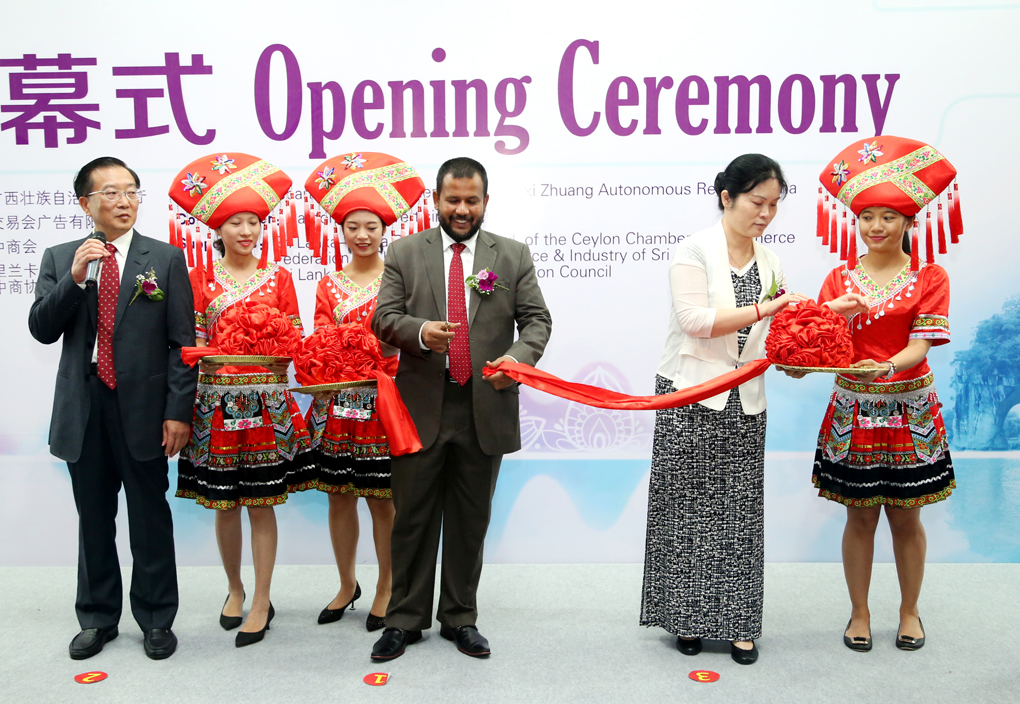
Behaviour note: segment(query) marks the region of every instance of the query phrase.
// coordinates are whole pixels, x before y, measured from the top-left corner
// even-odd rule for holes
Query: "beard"
[[[467,233],[462,235],[453,231],[450,220],[439,213],[439,218],[440,226],[447,235],[456,242],[460,243],[469,240],[477,234],[484,220],[484,212],[477,220],[472,222],[471,227]]]

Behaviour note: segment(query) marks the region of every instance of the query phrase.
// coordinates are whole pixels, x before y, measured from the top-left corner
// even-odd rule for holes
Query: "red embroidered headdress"
[[[834,157],[820,176],[817,206],[817,234],[833,253],[838,252],[849,268],[856,266],[856,217],[851,217],[849,229],[853,236],[848,237],[847,208],[857,217],[866,208],[879,206],[893,209],[909,217],[915,216],[933,201],[937,201],[938,253],[947,254],[945,222],[940,194],[947,195],[950,238],[954,244],[963,233],[963,226],[955,168],[937,149],[922,142],[893,136],[877,136],[866,140],[856,141]],[[935,250],[931,208],[926,208],[926,261],[934,264]],[[911,269],[917,271],[919,267],[919,246],[918,223],[915,217],[911,251]],[[837,209],[837,200],[844,206]]]
[[[292,183],[291,179],[276,166],[255,156],[237,152],[206,155],[187,165],[174,179],[170,188],[170,242],[185,249],[189,265],[205,269],[207,278],[211,279],[212,252],[210,231],[218,228],[229,218],[238,213],[252,212],[265,221],[287,195]],[[294,207],[288,200],[270,223],[265,223],[259,267],[265,267],[268,261],[269,231],[273,230],[274,260],[279,261],[297,235]],[[187,215],[182,219],[174,209],[174,203]],[[198,223],[206,225],[208,229],[204,233]]]
[[[305,213],[306,240],[324,265],[328,260],[327,242],[323,241],[321,216],[317,211],[316,204],[339,225],[349,213],[359,210],[367,210],[379,216],[387,227],[392,225],[415,206],[425,193],[425,184],[412,166],[395,157],[383,153],[364,152],[345,154],[328,159],[315,168],[305,183],[306,190],[313,200],[310,204],[306,198]],[[430,213],[426,202],[418,205],[418,217],[410,219],[410,232],[429,228]],[[333,230],[334,253],[337,271],[341,268],[338,228],[334,225]],[[401,234],[408,234],[401,225]]]

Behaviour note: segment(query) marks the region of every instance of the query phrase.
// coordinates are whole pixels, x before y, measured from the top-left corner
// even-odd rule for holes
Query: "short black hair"
[[[476,174],[480,176],[483,184],[483,198],[487,193],[488,180],[486,171],[483,165],[479,162],[468,157],[458,157],[449,160],[442,164],[437,175],[437,180],[436,193],[441,192],[442,185],[447,175],[449,175],[453,178],[473,178]]]
[[[788,188],[780,165],[774,160],[762,154],[744,154],[731,161],[724,171],[717,174],[714,184],[720,211],[725,210],[722,198],[722,191],[727,191],[732,199],[736,199],[738,195],[749,192],[762,183],[775,178],[779,183],[783,197],[787,194]]]
[[[125,169],[130,173],[134,180],[136,188],[140,188],[140,180],[136,172],[126,165],[126,163],[116,157],[106,156],[94,159],[82,167],[77,173],[74,179],[74,190],[76,197],[80,198],[85,196],[92,191],[92,175],[95,170],[110,167],[121,167]]]

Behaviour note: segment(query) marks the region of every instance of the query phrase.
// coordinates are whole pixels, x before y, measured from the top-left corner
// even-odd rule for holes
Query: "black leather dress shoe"
[[[694,638],[692,639],[677,637],[677,647],[680,652],[686,655],[693,656],[699,654],[702,650],[702,643],[701,638]]]
[[[422,639],[422,630],[407,630],[396,628],[386,628],[380,638],[373,647],[371,659],[376,662],[392,660],[402,655],[407,645],[414,644]]]
[[[107,642],[111,641],[119,635],[118,626],[114,626],[107,628],[92,628],[84,629],[74,637],[69,645],[69,652],[71,659],[80,660],[89,658],[99,653]]]
[[[175,652],[177,644],[177,639],[170,628],[157,628],[148,630],[144,632],[144,649],[147,656],[151,659],[157,660],[168,658]]]
[[[759,652],[753,641],[751,641],[752,645],[751,649],[746,650],[738,647],[731,642],[731,658],[739,664],[748,665],[757,662]]]
[[[464,625],[451,628],[444,625],[440,630],[440,634],[443,638],[455,642],[459,651],[470,656],[480,658],[487,658],[491,653],[487,639],[482,636],[474,625]]]

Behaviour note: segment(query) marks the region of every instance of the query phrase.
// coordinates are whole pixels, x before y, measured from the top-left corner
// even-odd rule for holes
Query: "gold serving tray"
[[[776,369],[788,371],[807,372],[815,372],[845,374],[863,374],[881,371],[888,371],[884,368],[880,367],[845,367],[822,367],[800,366],[794,366],[775,364]]]
[[[337,391],[350,388],[373,387],[377,386],[377,380],[355,380],[357,381],[338,382],[323,384],[298,387],[289,390],[293,392],[308,394],[313,394],[322,392]]]

